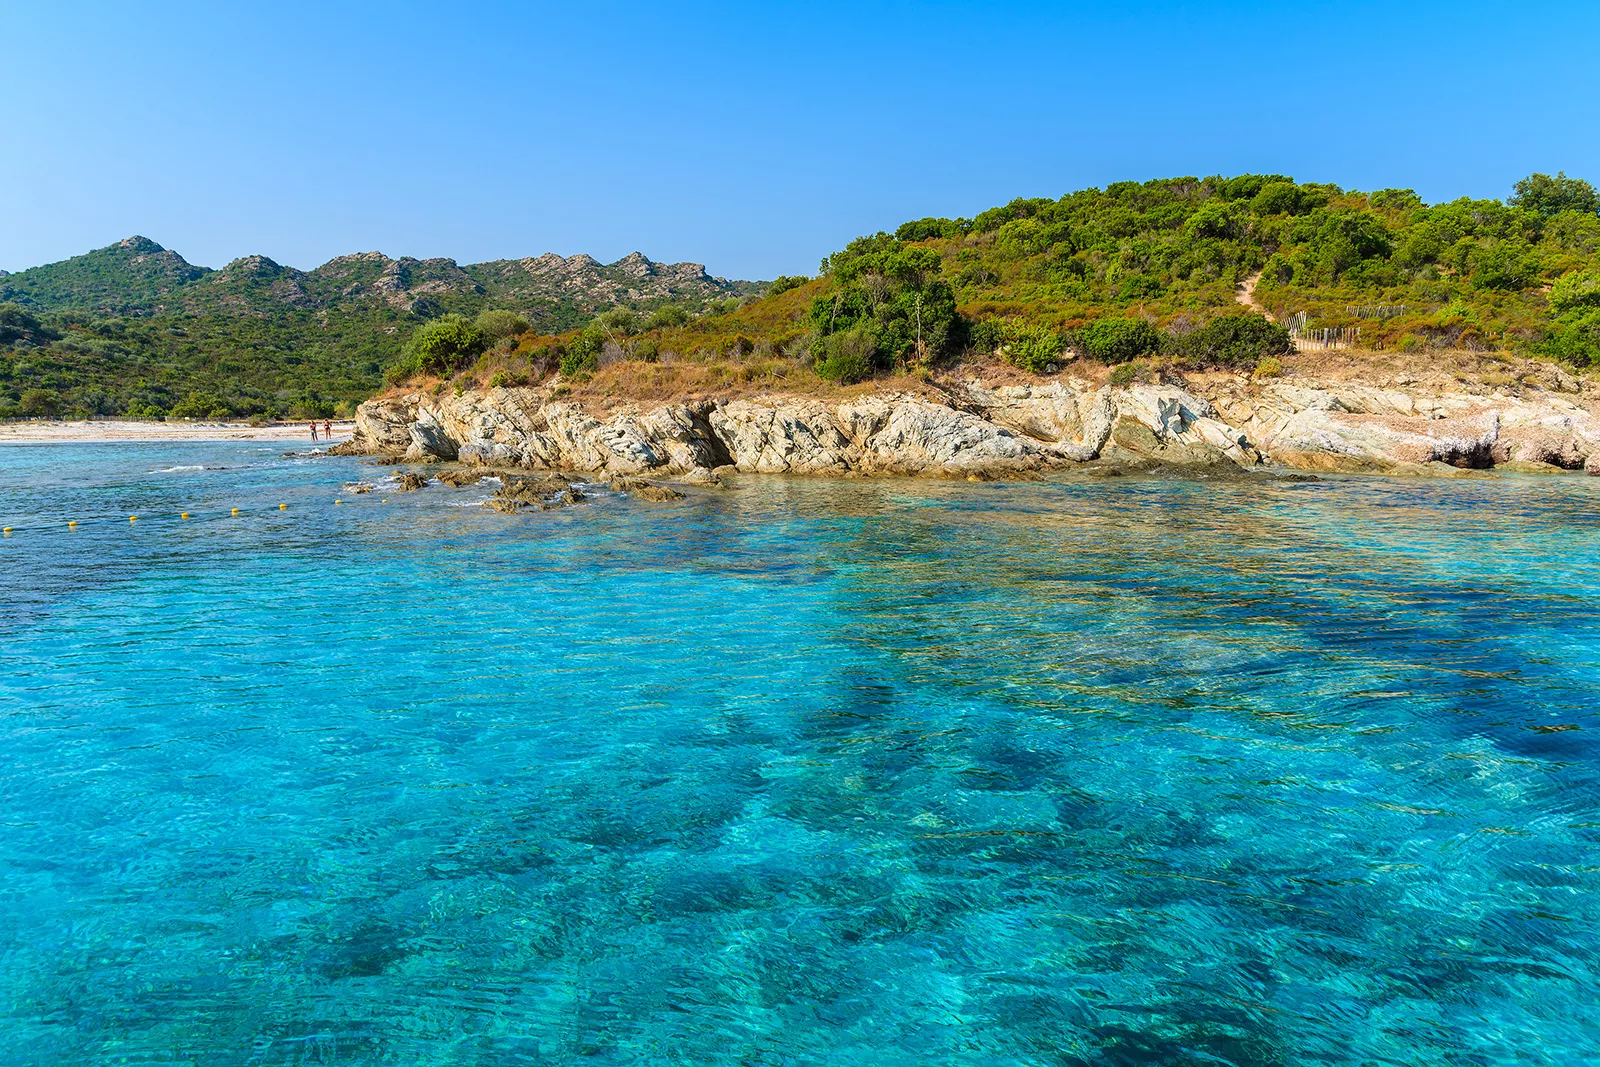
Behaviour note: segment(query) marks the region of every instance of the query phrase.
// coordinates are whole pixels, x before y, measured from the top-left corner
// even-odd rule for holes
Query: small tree
[[[491,345],[510,337],[524,333],[529,329],[529,323],[525,318],[515,312],[501,309],[490,309],[482,312],[475,319],[473,325],[482,336],[487,344]]]
[[[448,374],[466,364],[483,350],[485,343],[484,336],[472,322],[457,314],[448,314],[418,328],[408,347],[417,367],[435,374]]]
[[[1547,217],[1569,210],[1592,214],[1600,211],[1600,195],[1591,183],[1581,179],[1569,178],[1561,171],[1553,178],[1545,174],[1536,173],[1515,183],[1515,195],[1507,202]]]
[[[62,401],[59,393],[55,390],[40,388],[34,388],[23,391],[19,400],[18,411],[21,416],[34,418],[45,417],[54,417],[60,413]]]

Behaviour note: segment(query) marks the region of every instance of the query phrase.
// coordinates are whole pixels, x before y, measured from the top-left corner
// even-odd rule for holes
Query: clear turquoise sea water
[[[237,444],[0,447],[0,624],[0,1056],[6,1064],[734,1064],[747,1065],[1590,1064],[1600,1061],[1600,480],[1217,482],[1144,479],[997,484],[746,479],[734,490],[656,506],[604,494],[571,511],[505,517],[476,506],[491,487],[336,498],[345,479],[390,473],[345,459],[287,460],[273,446]]]

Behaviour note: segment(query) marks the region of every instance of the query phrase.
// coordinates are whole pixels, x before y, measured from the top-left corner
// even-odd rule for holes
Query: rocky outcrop
[[[1087,464],[1147,467],[1158,465],[1225,471],[1277,466],[1319,471],[1452,472],[1501,466],[1514,470],[1596,470],[1600,465],[1600,417],[1576,400],[1552,393],[1484,396],[1299,380],[1259,383],[1232,377],[1195,384],[1135,384],[1117,389],[1070,379],[1027,385],[992,386],[977,381],[920,395],[882,392],[837,402],[781,394],[643,407],[625,403],[602,416],[536,388],[493,388],[443,396],[408,395],[379,398],[361,406],[351,450],[416,461],[455,460],[474,467],[582,471],[623,479],[647,475],[681,475],[684,482],[713,485],[722,471],[824,475],[880,474],[995,477]]]
[[[522,477],[502,474],[500,487],[493,496],[484,502],[484,506],[505,513],[513,513],[529,507],[546,510],[569,506],[585,500],[584,494],[560,476]]]

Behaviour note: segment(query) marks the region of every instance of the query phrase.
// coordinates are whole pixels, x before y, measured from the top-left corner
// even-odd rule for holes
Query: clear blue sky
[[[1052,195],[1122,179],[1271,170],[1356,188],[1412,186],[1428,200],[1503,195],[1522,174],[1563,169],[1599,182],[1600,4],[1567,2],[1006,4],[735,4],[90,3],[1,0],[0,268],[19,270],[141,233],[209,267],[255,252],[304,269],[358,249],[471,261],[555,251],[612,260],[637,248],[655,259],[704,261],[715,274],[756,278],[816,270],[818,258],[856,236],[924,215],[967,215],[1018,196]]]

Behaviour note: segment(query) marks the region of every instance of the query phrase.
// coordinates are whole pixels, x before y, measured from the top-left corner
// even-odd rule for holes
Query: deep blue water
[[[1134,479],[999,484],[755,479],[667,506],[599,494],[575,510],[505,516],[475,506],[493,487],[349,496],[344,480],[391,473],[344,459],[289,460],[260,443],[0,447],[0,650],[0,1058],[7,1064],[730,1064],[749,1065],[1586,1064],[1600,1062],[1600,479],[1221,481]]]

